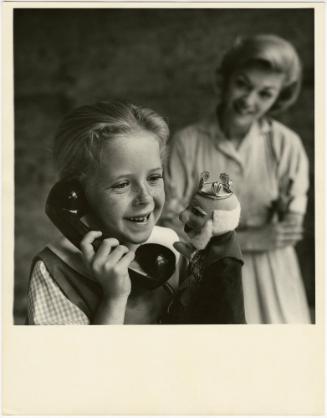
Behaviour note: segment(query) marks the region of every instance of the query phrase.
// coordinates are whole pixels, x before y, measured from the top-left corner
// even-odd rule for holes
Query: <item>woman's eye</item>
[[[260,97],[264,99],[268,99],[267,100],[271,98],[272,98],[272,93],[271,93],[267,91],[262,91],[264,92],[260,92]]]
[[[236,87],[241,88],[249,88],[249,87],[245,80],[241,78],[239,78],[235,80],[235,83]]]

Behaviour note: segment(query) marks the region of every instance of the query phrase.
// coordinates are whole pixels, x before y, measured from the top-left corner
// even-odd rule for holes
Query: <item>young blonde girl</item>
[[[197,185],[201,172],[206,170],[212,173],[227,172],[234,181],[236,193],[241,203],[242,213],[238,235],[244,256],[243,281],[246,319],[248,323],[310,323],[308,306],[294,246],[302,237],[302,224],[306,209],[308,184],[308,160],[299,136],[284,125],[272,118],[273,114],[284,111],[297,100],[301,83],[301,65],[297,52],[289,42],[277,36],[262,34],[238,40],[225,55],[217,72],[217,77],[220,94],[217,107],[213,115],[176,133],[172,139],[166,174],[167,199],[162,221],[164,225],[172,227],[182,236],[176,215],[185,208]]]
[[[81,240],[78,248],[63,236],[59,241],[52,242],[38,254],[33,263],[28,296],[28,323],[38,325],[152,323],[161,322],[177,284],[177,276],[173,274],[167,281],[152,289],[132,284],[131,268],[140,269],[134,253],[142,244],[150,242],[160,244],[173,251],[172,242],[176,241],[176,235],[172,230],[155,226],[162,209],[165,197],[164,192],[162,160],[169,131],[166,122],[152,110],[117,101],[79,107],[66,116],[59,127],[54,143],[54,157],[61,182],[77,181],[83,191],[90,209],[83,220],[90,230]],[[98,248],[93,246],[95,239],[104,238]]]

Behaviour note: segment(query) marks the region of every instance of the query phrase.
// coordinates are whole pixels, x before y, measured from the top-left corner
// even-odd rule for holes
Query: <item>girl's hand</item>
[[[239,239],[242,250],[245,251],[262,252],[294,245],[303,238],[303,231],[302,222],[295,218],[289,218],[284,221],[277,223],[271,223],[264,226],[263,227],[253,228],[238,232]]]
[[[93,324],[123,324],[124,322],[128,296],[131,291],[131,283],[128,271],[128,267],[134,258],[135,254],[126,247],[119,244],[118,240],[114,238],[110,238],[104,239],[96,252],[91,243],[103,234],[98,231],[91,231],[85,235],[80,245],[82,253],[86,264],[92,275],[100,284],[103,290],[103,297],[100,303],[93,319]]]
[[[96,252],[91,243],[103,234],[98,231],[91,231],[85,235],[85,236],[81,242],[81,250],[86,264],[92,275],[101,285],[105,297],[113,300],[115,299],[126,298],[129,296],[131,289],[131,283],[128,271],[128,267],[136,255],[125,246],[119,244],[118,240],[114,238],[105,238]]]

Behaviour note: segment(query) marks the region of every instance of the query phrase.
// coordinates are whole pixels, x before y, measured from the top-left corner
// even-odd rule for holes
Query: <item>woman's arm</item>
[[[238,231],[238,237],[242,251],[247,252],[263,252],[294,245],[303,238],[303,220],[304,216],[302,214],[292,213],[288,213],[282,222],[270,223],[260,227],[256,227],[248,228]]]
[[[272,222],[257,228],[249,228],[238,231],[238,235],[241,247],[243,251],[254,252],[261,252],[294,245],[303,238],[303,223],[307,202],[307,194],[309,186],[309,168],[308,159],[300,138],[292,131],[280,124],[274,123],[275,128],[272,140],[277,154],[278,161],[278,178],[280,194],[279,199],[285,198],[285,196],[289,201],[284,215],[281,222]]]

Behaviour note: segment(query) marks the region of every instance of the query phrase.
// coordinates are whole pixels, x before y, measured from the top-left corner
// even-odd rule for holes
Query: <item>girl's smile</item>
[[[122,245],[142,244],[148,239],[154,226],[159,218],[164,202],[164,188],[162,174],[162,165],[160,155],[159,142],[154,134],[143,130],[137,130],[124,136],[106,142],[102,151],[100,165],[92,176],[86,180],[85,186],[87,198],[98,219],[96,227],[102,230],[105,234],[118,239]]]

